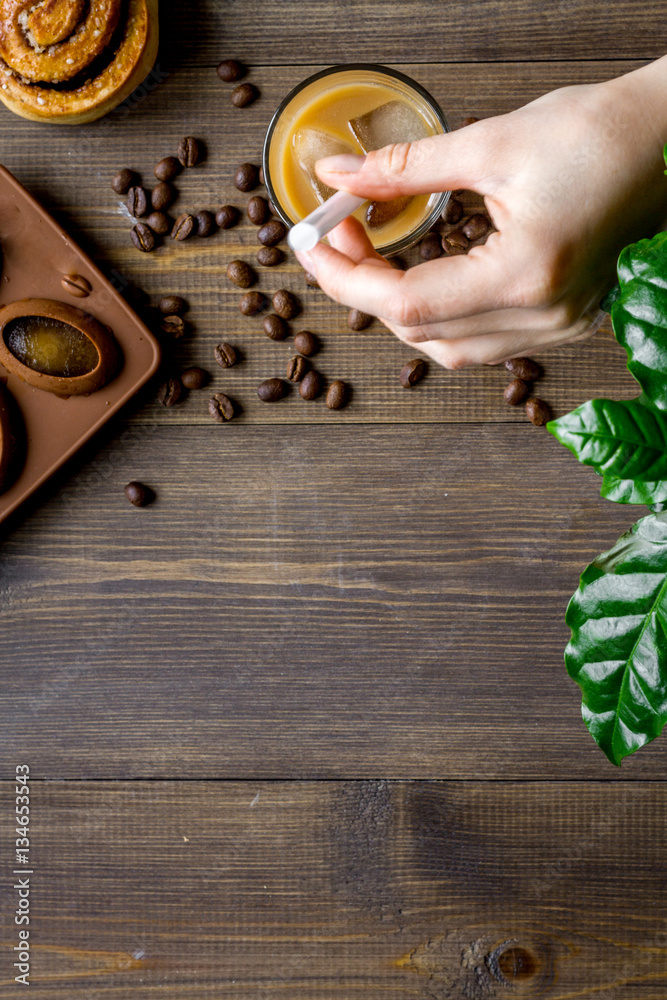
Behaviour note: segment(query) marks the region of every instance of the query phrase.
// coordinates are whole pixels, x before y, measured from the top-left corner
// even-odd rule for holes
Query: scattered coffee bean
[[[312,370],[306,373],[300,384],[299,389],[300,394],[303,399],[308,401],[316,399],[321,393],[323,388],[323,379],[319,372]]]
[[[463,119],[460,126],[462,128],[478,122],[480,120],[474,116],[470,116]]]
[[[442,213],[442,218],[445,223],[453,225],[459,222],[463,215],[463,205],[454,197],[451,195]]]
[[[289,327],[285,320],[275,314],[270,314],[263,319],[263,327],[264,331],[269,338],[275,341],[280,341],[285,339],[289,332]]]
[[[249,163],[243,163],[236,170],[234,181],[236,187],[239,191],[248,192],[257,187],[259,182],[259,169],[256,165]]]
[[[158,211],[163,211],[168,208],[174,201],[176,197],[176,191],[168,182],[160,181],[153,189],[151,193],[151,204],[154,209]]]
[[[127,208],[131,215],[135,217],[140,217],[146,214],[148,203],[147,194],[144,188],[140,186],[132,186],[127,193]]]
[[[301,306],[296,296],[284,289],[279,289],[274,295],[272,301],[273,307],[278,316],[286,320],[290,320],[297,316],[301,310]]]
[[[234,366],[237,361],[237,351],[230,343],[222,342],[215,347],[214,352],[215,359],[218,365],[223,368],[229,368]]]
[[[286,233],[286,229],[282,222],[276,219],[271,219],[258,230],[257,237],[259,242],[265,246],[273,246],[284,240]]]
[[[217,228],[215,217],[213,213],[207,210],[201,210],[195,214],[196,228],[196,232],[197,236],[205,238],[213,235]]]
[[[160,322],[160,327],[163,332],[169,335],[174,339],[181,339],[184,335],[186,330],[186,326],[185,322],[181,316],[175,314],[173,315],[164,315]]]
[[[469,218],[462,228],[462,232],[471,242],[481,238],[488,232],[490,225],[488,218],[482,214],[475,214]]]
[[[334,380],[329,387],[327,392],[325,401],[327,408],[336,410],[344,407],[347,400],[347,388],[346,383],[340,380]]]
[[[124,490],[125,496],[130,503],[137,507],[144,507],[155,501],[155,493],[147,486],[137,481],[132,481],[125,486]]]
[[[216,214],[216,223],[220,229],[230,229],[238,223],[240,216],[239,210],[235,207],[230,205],[226,205],[221,207]]]
[[[311,356],[316,353],[319,348],[319,342],[317,338],[312,332],[304,330],[299,332],[295,335],[294,342],[295,349],[301,354],[307,356]]]
[[[278,378],[270,378],[261,383],[257,388],[257,393],[260,399],[265,402],[274,402],[279,400],[285,395],[286,387],[284,381]]]
[[[227,266],[226,273],[229,280],[239,287],[245,289],[250,287],[256,283],[257,279],[257,274],[247,262],[240,260],[234,260]]]
[[[249,105],[255,101],[259,95],[259,92],[253,84],[246,82],[238,86],[232,91],[231,98],[231,102],[235,107],[243,108]]]
[[[182,372],[180,378],[182,385],[189,390],[197,390],[203,388],[210,380],[210,374],[201,368],[194,366]]]
[[[182,165],[176,157],[172,156],[167,156],[158,162],[154,169],[154,174],[159,181],[169,182],[179,175],[182,169]]]
[[[155,249],[156,241],[155,236],[152,229],[144,223],[140,222],[133,227],[130,235],[132,242],[137,249],[143,252],[150,252]]]
[[[442,254],[442,249],[440,239],[438,235],[434,233],[428,233],[421,242],[419,248],[419,252],[421,259],[427,261],[439,258]]]
[[[518,378],[531,382],[536,380],[542,375],[542,368],[533,360],[526,357],[519,357],[505,361],[505,368],[512,374]]]
[[[309,287],[316,288],[320,287],[316,277],[308,272],[304,272],[304,276],[306,283]]]
[[[264,185],[265,183],[263,166],[260,166],[259,171],[259,181],[260,185]]]
[[[525,380],[518,378],[514,378],[506,387],[504,391],[504,399],[506,403],[512,406],[518,405],[525,401],[530,391],[530,386]]]
[[[373,321],[374,317],[359,310],[355,309],[350,309],[348,316],[348,326],[354,331],[361,331],[367,328]]]
[[[239,307],[242,314],[248,316],[254,315],[265,308],[266,302],[265,296],[257,291],[251,291],[245,293],[240,300]]]
[[[278,215],[278,213],[275,206],[273,202],[269,200],[268,204],[270,211],[273,215]]]
[[[443,247],[450,253],[465,253],[469,245],[469,241],[461,228],[450,232],[443,237]]]
[[[401,385],[405,388],[411,388],[423,379],[427,372],[427,366],[425,360],[417,358],[410,361],[403,366],[400,373],[400,379]]]
[[[193,137],[188,136],[181,139],[178,149],[178,159],[182,166],[190,168],[196,166],[200,161],[200,150],[198,141]]]
[[[123,195],[127,194],[130,188],[138,184],[139,178],[135,172],[127,168],[121,168],[114,176],[110,185],[116,194]]]
[[[247,207],[247,214],[250,221],[255,225],[260,226],[266,221],[269,216],[269,209],[267,200],[261,196],[255,195],[248,200]]]
[[[547,403],[543,400],[537,397],[532,397],[527,400],[525,406],[526,414],[529,420],[536,426],[544,426],[551,418],[551,410]]]
[[[171,232],[171,237],[178,241],[183,241],[189,238],[195,230],[196,223],[194,217],[186,213],[179,215],[175,222]]]
[[[158,303],[158,310],[165,315],[182,315],[187,309],[187,303],[182,297],[175,295],[168,295],[162,297]]]
[[[219,64],[216,71],[219,78],[225,82],[234,82],[244,76],[246,72],[245,66],[237,60],[231,59],[223,61]]]
[[[230,398],[223,393],[216,393],[210,399],[208,405],[208,410],[213,419],[220,423],[226,422],[232,419],[234,415],[234,405]]]
[[[285,256],[282,250],[277,247],[271,247],[261,246],[257,253],[257,259],[259,264],[266,267],[270,267],[278,265],[283,262]]]
[[[86,278],[77,274],[65,274],[61,280],[61,284],[64,290],[74,297],[86,297],[90,294],[92,286]]]
[[[290,359],[287,364],[286,369],[286,376],[289,381],[294,382],[299,382],[303,379],[310,367],[310,365],[306,358],[299,355]]]
[[[182,394],[182,386],[180,380],[175,377],[170,378],[159,388],[157,398],[160,403],[167,407],[171,407],[177,404],[181,398]]]
[[[170,232],[173,225],[173,221],[165,212],[155,211],[146,217],[145,222],[157,235],[165,235]]]

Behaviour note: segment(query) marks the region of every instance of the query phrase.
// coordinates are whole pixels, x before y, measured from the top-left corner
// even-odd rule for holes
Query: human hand
[[[481,193],[497,231],[465,256],[443,257],[401,272],[375,252],[362,226],[350,217],[329,234],[329,243],[296,255],[306,270],[316,275],[320,287],[336,301],[379,317],[400,339],[415,345],[447,369],[500,361],[587,336],[599,325],[598,302],[614,282],[616,258],[624,245],[657,231],[667,212],[667,181],[663,175],[662,149],[667,137],[667,62],[665,58],[626,76],[602,84],[570,87],[555,91],[510,114],[485,120],[455,132],[409,144],[389,146],[363,157],[341,156],[319,161],[316,170],[326,185],[372,199],[387,200],[403,195],[467,188]]]

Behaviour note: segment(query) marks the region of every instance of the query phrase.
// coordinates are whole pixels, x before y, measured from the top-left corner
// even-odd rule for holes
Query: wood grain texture
[[[605,996],[630,1000],[663,1000],[667,986],[667,912],[664,899],[664,836],[667,801],[664,783],[607,785],[545,782],[534,784],[344,782],[340,783],[94,782],[33,782],[32,825],[35,870],[31,880],[32,996],[39,998],[148,997],[159,991],[176,1000],[204,997],[273,997],[433,1000],[508,1000],[513,997],[559,1000]],[[0,949],[0,988],[10,997],[20,989],[10,979],[14,893],[8,885],[0,904],[6,921]],[[9,844],[13,785],[2,783],[2,843]]]
[[[565,674],[562,657],[569,634],[562,617],[583,567],[645,512],[596,499],[598,480],[540,427],[497,425],[324,428],[245,428],[231,424],[199,428],[129,427],[6,539],[1,549],[0,661],[5,667],[0,756],[5,768],[17,753],[47,777],[493,777],[497,778],[663,776],[666,743],[659,741],[616,770],[595,747],[580,719],[580,692]],[[157,491],[156,505],[137,511],[123,497],[123,485],[135,478]]]

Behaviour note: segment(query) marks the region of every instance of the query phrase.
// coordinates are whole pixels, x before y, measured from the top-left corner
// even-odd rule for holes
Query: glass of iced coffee
[[[432,96],[412,79],[392,69],[370,64],[350,64],[327,69],[309,77],[288,94],[275,112],[266,135],[263,156],[264,177],[270,200],[285,224],[290,227],[307,216],[335,192],[317,177],[314,166],[318,159],[343,153],[364,154],[392,143],[413,141],[449,131],[444,114]],[[383,255],[396,254],[419,240],[433,224],[445,206],[450,193],[437,193],[402,197],[384,202],[366,202],[353,213],[363,223],[374,246]]]

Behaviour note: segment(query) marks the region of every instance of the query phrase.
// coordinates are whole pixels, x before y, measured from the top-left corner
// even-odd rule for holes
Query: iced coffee
[[[442,112],[432,97],[416,83],[404,75],[382,67],[354,65],[334,68],[311,77],[294,90],[280,106],[270,125],[264,148],[264,173],[271,200],[286,224],[291,226],[305,217],[335,193],[316,175],[315,164],[319,159],[343,153],[363,154],[397,142],[411,142],[447,131],[447,125]],[[433,193],[364,203],[354,214],[364,225],[374,246],[382,253],[395,253],[420,239],[443,209],[447,194]]]

